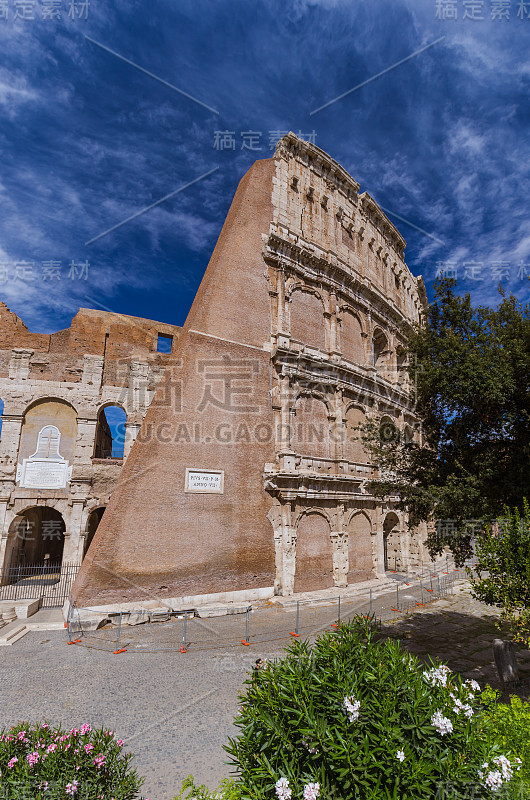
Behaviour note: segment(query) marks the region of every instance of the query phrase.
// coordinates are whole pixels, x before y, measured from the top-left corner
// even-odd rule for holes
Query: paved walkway
[[[239,643],[245,632],[245,618],[238,615],[190,622],[186,639],[192,643],[187,654],[180,654],[183,620],[126,628],[121,640],[128,643],[128,652],[114,656],[111,651],[117,629],[108,627],[101,635],[109,641],[101,650],[101,639],[84,639],[94,647],[67,645],[65,631],[31,632],[12,647],[0,649],[0,684],[2,688],[1,727],[22,720],[44,720],[70,727],[86,722],[113,728],[136,755],[135,765],[146,778],[144,793],[153,800],[172,800],[189,772],[212,789],[230,772],[222,746],[236,731],[232,723],[247,672],[257,656],[279,657],[296,622],[296,610],[264,605],[250,617],[251,647],[244,647]],[[413,616],[383,626],[384,635],[401,638],[405,647],[421,656],[439,656],[466,675],[496,683],[491,643],[498,634],[494,625],[495,612],[471,599],[467,591],[457,588],[454,596],[422,608]],[[313,638],[336,618],[336,605],[303,607],[299,619],[302,635]],[[361,608],[352,601],[341,611],[344,617]],[[530,671],[530,653],[520,658],[524,672]],[[378,602],[389,607],[393,593]]]

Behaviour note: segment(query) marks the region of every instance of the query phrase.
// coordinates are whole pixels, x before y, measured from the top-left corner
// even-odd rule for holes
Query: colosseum
[[[18,533],[31,520],[36,538],[31,558],[60,557],[42,542],[45,521],[62,515],[63,563],[82,564],[72,592],[78,606],[127,605],[152,597],[174,603],[262,598],[337,587],[384,576],[387,569],[412,569],[424,559],[424,530],[411,532],[393,497],[381,502],[370,493],[369,482],[374,473],[357,428],[366,418],[383,418],[409,438],[420,436],[402,351],[408,331],[428,301],[421,277],[413,276],[403,260],[405,241],[374,200],[328,154],[290,133],[280,141],[272,158],[256,162],[242,179],[183,329],[143,320],[81,309],[69,330],[48,336],[29,333],[15,316],[2,308],[4,346],[0,385],[5,404],[2,437],[2,558],[19,559],[25,538]],[[110,446],[110,427],[102,415],[109,404],[119,404],[126,414],[124,452],[116,459]],[[171,353],[156,352],[159,335],[172,339]]]

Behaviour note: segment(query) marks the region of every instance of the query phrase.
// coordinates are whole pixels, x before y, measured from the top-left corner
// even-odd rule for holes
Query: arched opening
[[[64,536],[66,528],[63,517],[57,510],[44,506],[35,506],[25,510],[15,517],[9,529],[6,557],[6,565],[9,571],[22,570],[26,567],[41,567],[48,572],[56,572],[60,570],[63,555],[64,543]]]
[[[361,325],[357,316],[349,310],[345,310],[343,314],[341,326],[341,344],[342,354],[346,359],[355,363],[364,364],[364,358]]]
[[[84,547],[83,558],[85,557],[100,523],[106,507],[103,506],[93,509],[90,513],[87,520],[85,544]]]
[[[380,421],[379,428],[379,437],[382,445],[390,445],[400,440],[400,432],[393,419],[389,416],[383,416]]]
[[[26,410],[22,424],[18,457],[18,463],[20,467],[20,486],[34,489],[49,489],[66,488],[69,478],[69,469],[74,457],[77,435],[77,413],[73,406],[60,398],[48,398],[37,401]]]
[[[293,448],[298,454],[317,458],[330,458],[330,427],[325,403],[320,399],[309,396],[302,396],[297,399],[294,419]]]
[[[323,305],[321,299],[311,292],[297,290],[292,293],[290,308],[290,317],[291,339],[296,342],[323,350],[326,350]]]
[[[125,441],[125,425],[127,417],[125,412],[119,405],[108,405],[99,410],[95,442],[94,457],[102,459],[123,458]]]
[[[388,352],[388,342],[386,337],[382,330],[376,329],[373,336],[372,347],[372,355],[373,365],[376,367],[384,367],[386,364]]]
[[[389,512],[384,520],[383,529],[384,559],[384,571],[393,570],[398,571],[402,568],[401,547],[399,524],[399,517],[393,512]]]
[[[347,460],[364,464],[369,462],[369,456],[362,443],[361,431],[356,428],[367,420],[364,411],[357,407],[350,407],[346,412],[345,418],[346,436],[344,451],[344,456]]]
[[[311,512],[301,517],[297,532],[294,592],[312,591],[333,586],[333,564],[329,522],[323,515],[315,512]]]
[[[348,525],[348,553],[349,559],[348,584],[370,579],[373,575],[373,564],[371,534],[371,523],[367,516],[361,512],[357,512],[352,517]]]

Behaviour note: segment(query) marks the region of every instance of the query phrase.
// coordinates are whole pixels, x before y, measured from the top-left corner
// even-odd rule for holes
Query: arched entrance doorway
[[[84,547],[83,558],[85,557],[88,550],[103,516],[106,507],[103,506],[93,509],[90,513],[87,521],[85,545]]]
[[[347,526],[348,534],[348,545],[349,569],[347,578],[348,584],[368,580],[373,577],[373,563],[371,533],[371,526],[370,521],[366,515],[362,512],[358,512],[353,514]]]
[[[317,589],[328,588],[334,586],[333,575],[333,561],[329,522],[323,515],[315,512],[310,512],[302,517],[299,523],[297,534],[294,592],[312,591]]]
[[[44,506],[36,506],[27,509],[17,515],[10,525],[8,540],[8,549],[6,555],[6,564],[8,568],[13,568],[29,566],[42,566],[53,571],[59,570],[62,562],[64,543],[64,536],[66,528],[62,515],[55,509]]]
[[[401,548],[399,525],[399,517],[393,512],[389,512],[384,520],[383,529],[384,559],[384,571],[391,570],[399,571],[402,567]]]

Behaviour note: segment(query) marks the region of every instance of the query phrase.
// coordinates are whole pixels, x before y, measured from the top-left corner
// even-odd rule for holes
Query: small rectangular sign
[[[204,493],[210,493],[223,494],[224,490],[224,471],[194,469],[186,468],[185,492]]]

